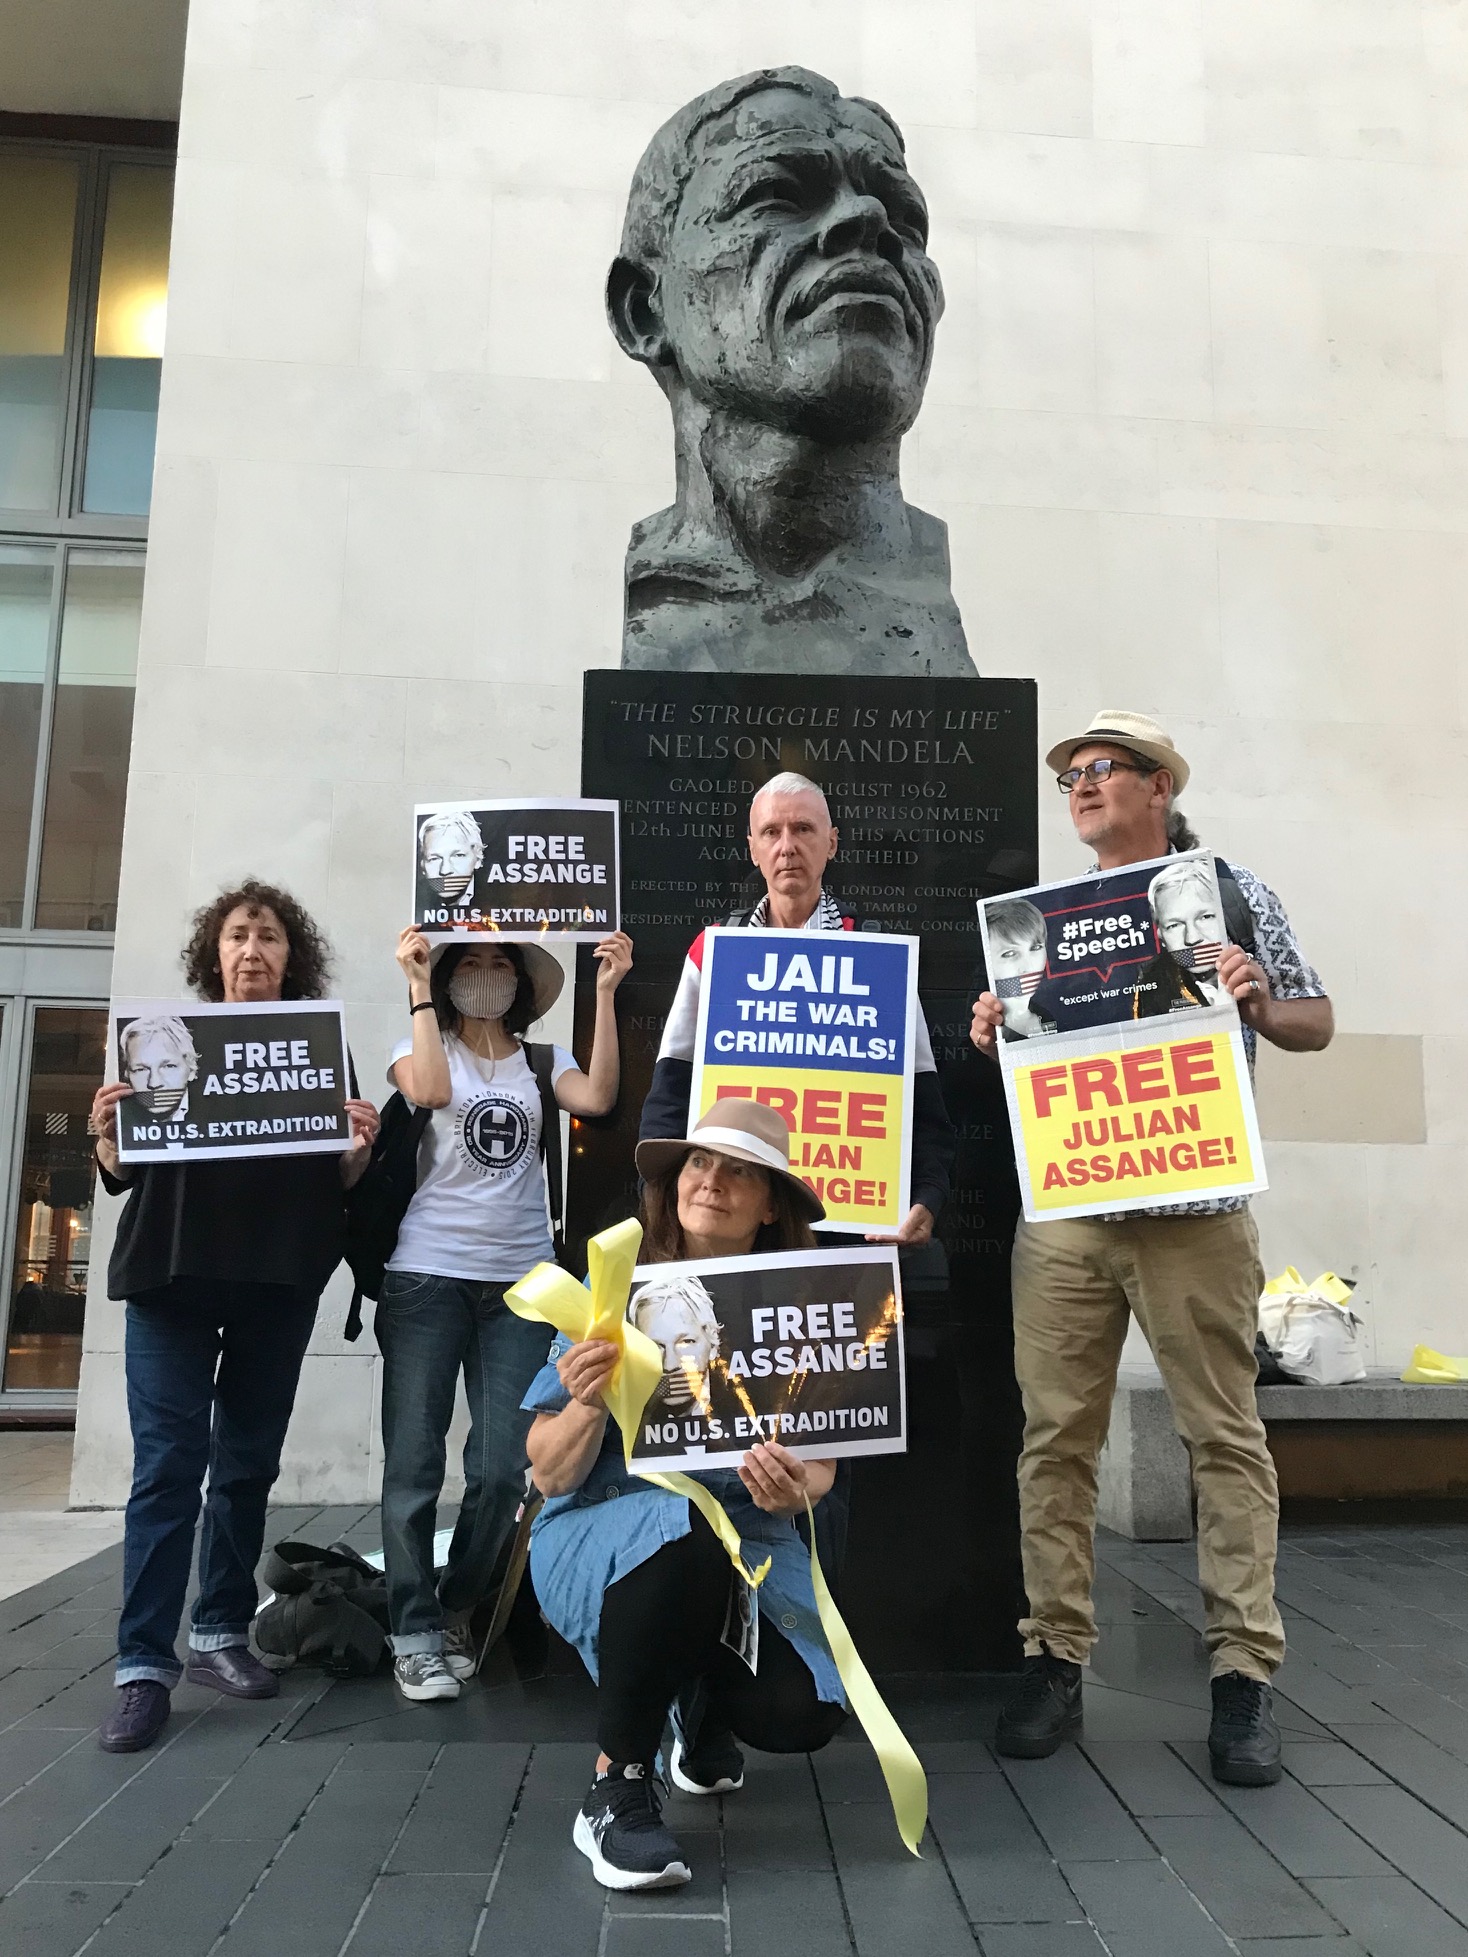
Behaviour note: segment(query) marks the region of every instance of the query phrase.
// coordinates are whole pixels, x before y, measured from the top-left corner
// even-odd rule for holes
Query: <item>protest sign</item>
[[[989,983],[1005,1010],[997,1051],[1005,1084],[1027,1218],[1094,1215],[1252,1193],[1267,1186],[1237,1006],[1216,974],[1228,937],[1214,858],[1194,850],[978,903]]]
[[[918,940],[865,933],[832,934],[715,927],[705,933],[690,1124],[724,1095],[753,1097],[779,1110],[791,1131],[790,1163],[826,1205],[826,1229],[897,1229],[908,1212]]]
[[[110,1009],[116,1077],[134,1088],[118,1105],[118,1153],[124,1163],[188,1160],[222,1160],[253,1156],[345,1151],[352,1143],[346,1107],[349,1074],[343,1008],[337,1001],[293,1001],[239,1005],[132,999],[115,1001]]]
[[[847,1250],[781,1253],[637,1267],[626,1317],[660,1347],[664,1361],[663,1379],[643,1411],[630,1456],[634,1468],[662,1471],[735,1466],[757,1441],[773,1439],[804,1458],[823,1458],[906,1451],[906,1407],[902,1312],[897,1253],[889,1247],[865,1247]]]
[[[533,798],[529,799],[419,804],[414,809],[413,919],[430,943],[444,943],[494,932],[513,941],[553,937],[595,943],[619,929],[619,804],[609,800]]]

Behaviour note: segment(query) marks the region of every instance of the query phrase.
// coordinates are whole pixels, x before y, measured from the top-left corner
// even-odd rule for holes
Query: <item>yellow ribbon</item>
[[[742,1541],[722,1506],[704,1485],[681,1473],[656,1473],[635,1466],[630,1456],[641,1415],[663,1373],[660,1349],[625,1317],[642,1231],[636,1220],[628,1220],[590,1239],[588,1246],[588,1290],[556,1265],[543,1263],[505,1292],[505,1302],[519,1317],[546,1323],[575,1342],[598,1338],[617,1346],[619,1355],[603,1397],[622,1434],[627,1471],[695,1504],[718,1536],[740,1576],[755,1588],[770,1569],[770,1558],[752,1570],[744,1559]],[[886,1783],[900,1837],[915,1857],[927,1822],[928,1794],[922,1765],[879,1693],[856,1649],[828,1588],[815,1547],[814,1515],[807,1497],[812,1582],[819,1618],[847,1698],[873,1747]]]
[[[1268,1281],[1264,1288],[1264,1296],[1276,1296],[1294,1293],[1309,1293],[1322,1296],[1338,1307],[1346,1307],[1352,1296],[1351,1287],[1346,1284],[1332,1271],[1321,1272],[1312,1283],[1307,1283],[1297,1268],[1289,1265],[1281,1275]]]
[[[1458,1383],[1468,1381],[1468,1356],[1450,1357],[1418,1343],[1414,1348],[1411,1361],[1400,1377],[1406,1383]]]

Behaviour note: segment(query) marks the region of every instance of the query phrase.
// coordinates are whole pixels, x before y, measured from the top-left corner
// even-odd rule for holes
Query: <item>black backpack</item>
[[[433,1110],[413,1107],[400,1092],[394,1092],[383,1109],[380,1128],[367,1169],[347,1196],[346,1260],[354,1277],[354,1290],[343,1334],[350,1343],[361,1335],[363,1298],[379,1299],[386,1266],[396,1247],[401,1224],[417,1187],[419,1145]],[[552,1085],[553,1048],[546,1044],[522,1042],[523,1052],[539,1087],[542,1111],[540,1153],[545,1163],[550,1200],[554,1256],[564,1263],[564,1181],[559,1110]]]

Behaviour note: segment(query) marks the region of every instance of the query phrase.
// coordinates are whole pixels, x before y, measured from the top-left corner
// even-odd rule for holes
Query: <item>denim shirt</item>
[[[574,1492],[546,1499],[532,1529],[532,1575],[542,1608],[559,1633],[578,1648],[593,1678],[598,1676],[597,1645],[602,1595],[610,1584],[636,1568],[666,1544],[688,1535],[691,1526],[688,1502],[627,1471],[620,1428],[609,1417],[600,1450],[586,1478]],[[791,1520],[758,1509],[734,1469],[711,1469],[692,1475],[719,1500],[745,1545],[746,1560],[756,1564],[769,1555],[772,1566],[756,1593],[762,1617],[788,1639],[810,1670],[822,1701],[844,1705],[845,1695],[817,1614],[808,1551]],[[555,1365],[574,1342],[559,1334],[521,1405],[532,1413],[557,1413],[571,1403]]]

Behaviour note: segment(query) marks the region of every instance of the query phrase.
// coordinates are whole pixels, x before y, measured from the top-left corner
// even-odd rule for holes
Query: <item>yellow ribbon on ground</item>
[[[640,1417],[663,1372],[659,1348],[625,1317],[642,1232],[641,1225],[630,1219],[590,1239],[588,1246],[588,1290],[557,1265],[542,1263],[505,1292],[505,1303],[520,1317],[545,1323],[573,1340],[603,1339],[619,1348],[619,1357],[603,1397],[622,1434],[627,1469],[663,1489],[693,1502],[718,1535],[741,1578],[757,1588],[770,1568],[769,1557],[753,1571],[744,1560],[742,1540],[723,1508],[704,1485],[680,1473],[656,1473],[634,1466],[630,1456]],[[860,1657],[828,1588],[816,1550],[813,1512],[807,1498],[812,1582],[820,1621],[849,1702],[876,1753],[888,1790],[901,1840],[916,1857],[927,1820],[928,1796],[924,1771],[915,1752],[891,1714]]]
[[[1352,1296],[1351,1287],[1345,1283],[1332,1271],[1321,1272],[1313,1282],[1307,1283],[1296,1267],[1290,1266],[1279,1276],[1268,1281],[1264,1288],[1264,1296],[1273,1296],[1310,1293],[1324,1297],[1331,1303],[1339,1307],[1347,1306]]]
[[[1462,1356],[1454,1357],[1446,1355],[1418,1343],[1414,1348],[1411,1361],[1400,1377],[1403,1382],[1445,1384],[1468,1382],[1468,1357]]]

